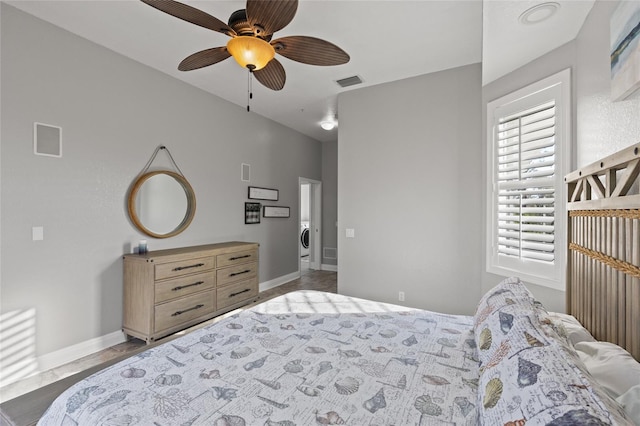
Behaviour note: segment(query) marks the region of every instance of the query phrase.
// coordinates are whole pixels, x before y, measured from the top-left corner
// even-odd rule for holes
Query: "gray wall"
[[[572,143],[573,169],[586,165],[628,146],[638,142],[640,133],[640,98],[617,102],[610,101],[609,30],[610,15],[619,2],[599,1],[594,6],[575,40],[564,45],[511,73],[483,87],[483,124],[486,130],[486,103],[492,100],[567,68],[572,69],[572,98],[573,138]],[[565,292],[531,284],[527,285],[537,298],[551,311],[565,312]],[[504,278],[493,274],[482,273],[482,289],[484,293]],[[484,131],[483,158],[483,181],[486,181],[486,131]],[[483,214],[486,214],[486,206],[483,206]]]
[[[640,94],[636,93],[635,98],[612,103],[610,96],[610,15],[620,2],[614,1],[597,1],[576,39],[577,55],[576,69],[577,98],[577,166],[582,167],[640,141]]]
[[[481,65],[476,64],[344,93],[339,96],[340,122],[338,144],[338,243],[339,255],[338,291],[344,294],[398,303],[398,291],[405,291],[406,305],[450,313],[472,313],[480,296],[481,240],[481,215],[483,187],[479,177],[481,173]],[[345,239],[345,228],[355,228],[355,239]]]
[[[298,176],[321,180],[321,143],[124,57],[2,4],[2,30],[1,215],[1,310],[4,315],[19,310],[36,309],[34,332],[37,356],[120,330],[122,311],[122,254],[130,251],[130,244],[144,237],[128,222],[125,205],[127,189],[159,143],[167,146],[195,190],[197,201],[196,217],[184,234],[165,240],[148,239],[151,250],[232,240],[260,242],[260,282],[272,280],[298,271]],[[262,219],[261,225],[244,225],[243,212],[248,183],[240,181],[240,163],[251,163],[251,185],[280,189],[279,205],[292,207],[291,219]],[[33,155],[32,132],[34,120],[63,127],[63,157],[59,159]],[[44,226],[44,241],[31,241],[31,226]],[[159,164],[167,164],[161,152]]]
[[[322,147],[322,207],[323,211],[322,224],[322,247],[331,248],[337,249],[337,220],[338,215],[337,204],[338,174],[337,170],[338,166],[338,159],[337,140],[330,142],[323,142]],[[322,264],[327,265],[337,265],[337,259],[330,259],[325,257],[323,252],[322,259]]]

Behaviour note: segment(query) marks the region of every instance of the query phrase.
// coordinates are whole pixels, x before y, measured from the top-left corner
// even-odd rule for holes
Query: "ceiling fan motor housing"
[[[272,33],[267,36],[263,36],[264,32],[265,34],[264,28],[258,25],[251,26],[247,18],[246,9],[241,9],[232,13],[228,21],[228,25],[240,36],[254,36],[265,40],[270,41],[272,37]]]

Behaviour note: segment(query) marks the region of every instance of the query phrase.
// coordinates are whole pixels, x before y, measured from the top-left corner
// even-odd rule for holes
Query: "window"
[[[570,133],[570,70],[566,70],[492,102],[487,105],[488,155],[487,271],[506,276],[516,275],[526,281],[558,289],[564,290],[566,239],[565,235],[566,211],[566,190],[563,179],[569,168],[571,138]]]

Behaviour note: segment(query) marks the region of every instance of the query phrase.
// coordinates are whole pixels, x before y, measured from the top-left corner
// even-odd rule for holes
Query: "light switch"
[[[355,230],[350,228],[347,228],[346,231],[346,238],[355,238]]]
[[[44,229],[41,225],[36,227],[32,227],[32,240],[35,241],[40,241],[44,239]]]

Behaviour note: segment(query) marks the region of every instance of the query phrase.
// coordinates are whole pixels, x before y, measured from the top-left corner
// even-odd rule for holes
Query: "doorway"
[[[300,276],[310,270],[320,270],[321,268],[321,201],[321,182],[316,180],[300,177],[299,180],[299,226],[300,232],[297,236],[299,267]]]

